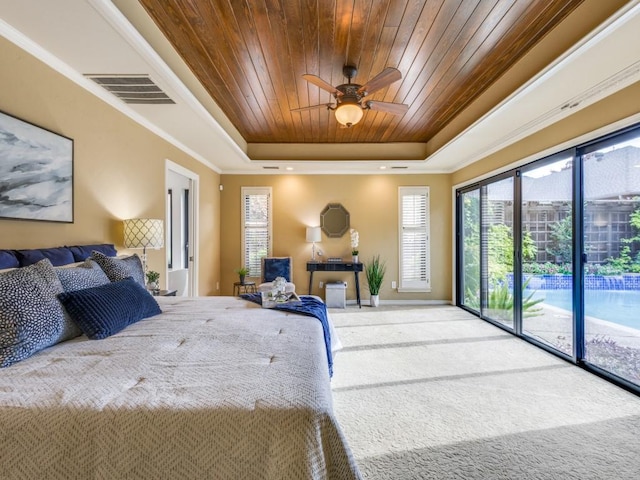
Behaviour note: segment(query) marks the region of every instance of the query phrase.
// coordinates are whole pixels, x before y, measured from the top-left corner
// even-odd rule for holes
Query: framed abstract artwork
[[[34,125],[0,111],[0,218],[73,223],[73,140]]]

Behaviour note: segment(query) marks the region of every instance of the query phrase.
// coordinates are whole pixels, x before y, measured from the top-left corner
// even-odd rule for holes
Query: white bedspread
[[[0,371],[0,478],[83,479],[347,479],[359,478],[358,470],[334,415],[321,323],[314,318],[259,308],[256,304],[232,297],[205,297],[196,299],[165,297],[158,299],[164,314],[142,321],[109,338],[90,342],[84,336],[47,349],[24,361]]]

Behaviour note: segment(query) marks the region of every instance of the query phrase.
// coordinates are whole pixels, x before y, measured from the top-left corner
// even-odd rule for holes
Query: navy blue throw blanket
[[[326,305],[320,300],[316,298],[308,296],[300,296],[301,303],[281,304],[277,304],[274,309],[315,317],[321,322],[324,334],[324,338],[326,349],[330,377],[332,377],[333,371],[333,364],[331,348],[331,340],[327,314]],[[242,294],[240,297],[261,305],[262,301],[260,293]]]

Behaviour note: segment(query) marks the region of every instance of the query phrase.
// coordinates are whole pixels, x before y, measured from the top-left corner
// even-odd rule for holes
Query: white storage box
[[[346,308],[346,282],[331,282],[325,284],[325,300],[327,308]]]

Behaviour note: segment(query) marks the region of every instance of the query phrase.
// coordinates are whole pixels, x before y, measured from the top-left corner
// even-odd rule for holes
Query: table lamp
[[[143,270],[146,276],[147,269],[146,260],[146,248],[153,248],[155,249],[164,247],[164,241],[163,220],[157,219],[136,218],[132,219],[124,220],[124,244],[126,248],[142,248],[143,252],[142,256]]]
[[[313,244],[312,247],[312,257],[311,261],[314,262],[316,261],[315,254],[316,256],[316,250],[315,243],[321,241],[321,227],[306,227],[306,241]]]

